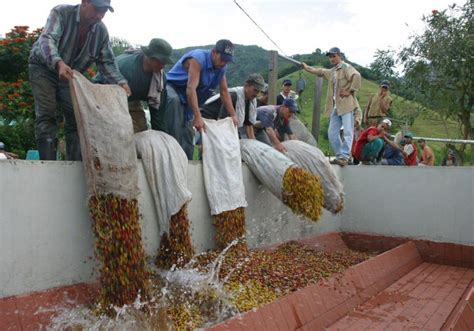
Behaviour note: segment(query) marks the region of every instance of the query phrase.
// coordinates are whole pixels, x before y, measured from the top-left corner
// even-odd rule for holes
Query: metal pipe
[[[413,137],[413,140],[417,140],[422,139],[426,141],[439,142],[449,143],[454,144],[474,144],[474,140],[453,139],[443,138],[439,138],[419,137]],[[392,135],[392,138],[396,137]]]
[[[282,55],[278,53],[278,56],[283,59],[299,66],[302,66],[302,62],[300,62],[296,60],[286,56]]]

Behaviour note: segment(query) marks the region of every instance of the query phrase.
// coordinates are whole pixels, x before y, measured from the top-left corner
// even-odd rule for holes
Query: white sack
[[[243,183],[241,155],[237,129],[233,123],[232,119],[230,117],[216,121],[214,120],[204,119],[206,129],[202,134],[202,148],[204,181],[207,194],[212,216],[241,207],[246,207],[245,190]]]
[[[324,208],[334,213],[339,212],[343,204],[343,186],[323,152],[317,148],[301,141],[291,140],[282,143],[287,150],[286,155],[300,167],[307,170],[316,176],[320,177],[324,192]]]
[[[242,159],[249,167],[252,172],[266,188],[281,200],[282,198],[282,183],[285,172],[290,167],[295,166],[295,163],[274,148],[262,142],[252,139],[243,139],[240,140]]]
[[[152,194],[159,225],[160,236],[165,232],[169,234],[169,228],[171,216],[179,212],[183,205],[191,201],[192,195],[187,186],[187,172],[188,160],[183,150],[175,139],[171,136],[161,131],[149,130],[135,134],[135,142],[138,155],[142,160],[146,177]]]
[[[127,199],[135,199],[139,192],[138,185],[137,160],[133,137],[133,125],[128,109],[127,96],[123,89],[116,85],[107,85],[93,84],[78,72],[74,70],[74,76],[70,83],[71,93],[81,146],[81,152],[86,173],[87,182],[90,195],[111,193]]]
[[[317,147],[317,142],[316,140],[308,128],[304,125],[302,121],[297,118],[296,116],[292,116],[289,121],[290,127],[292,131],[295,135],[297,139],[313,146]]]

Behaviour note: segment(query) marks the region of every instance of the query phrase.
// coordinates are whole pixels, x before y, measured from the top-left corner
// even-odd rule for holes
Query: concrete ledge
[[[0,227],[0,297],[15,295],[78,283],[95,281],[96,277],[93,239],[87,205],[87,193],[82,162],[44,161],[17,161],[0,161],[0,182],[2,186],[0,201],[1,218]],[[337,232],[340,226],[340,217],[325,211],[320,221],[316,223],[296,216],[275,197],[259,184],[248,168],[243,166],[243,175],[248,205],[246,212],[247,241],[250,247],[261,247],[329,232]],[[202,252],[214,247],[214,232],[203,181],[202,166],[200,162],[190,162],[188,169],[188,185],[194,197],[188,206],[192,240],[197,252]],[[139,163],[139,186],[141,193],[138,198],[141,217],[142,234],[147,255],[151,257],[156,254],[159,244],[158,228],[153,203],[141,163]]]

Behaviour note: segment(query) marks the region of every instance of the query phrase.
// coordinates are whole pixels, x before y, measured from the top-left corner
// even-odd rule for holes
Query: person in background
[[[378,93],[370,96],[366,109],[364,113],[364,124],[371,126],[377,126],[381,122],[383,118],[387,117],[389,113],[392,101],[389,90],[390,88],[390,84],[388,80],[383,80],[380,84],[380,89]]]
[[[380,164],[383,165],[400,166],[405,165],[404,157],[402,153],[403,149],[399,144],[402,139],[402,133],[400,130],[395,136],[394,141],[390,140],[388,135],[385,136],[384,142],[385,142],[383,151],[383,155]]]
[[[268,105],[268,84],[265,84],[264,88],[261,93],[259,97],[257,99],[257,107],[264,106]]]
[[[435,156],[432,150],[426,143],[424,139],[419,139],[418,142],[421,149],[421,157],[419,165],[422,166],[434,166],[435,164]]]
[[[403,154],[405,162],[405,165],[410,166],[415,166],[418,164],[417,159],[417,149],[414,143],[413,142],[413,136],[411,133],[407,132],[404,136],[404,141]]]
[[[111,83],[121,85],[128,97],[131,92],[126,80],[118,69],[112,49],[109,42],[109,34],[102,20],[107,11],[114,12],[109,0],[82,0],[80,5],[59,5],[52,9],[42,33],[32,47],[29,58],[29,78],[35,103],[35,132],[37,144],[41,160],[56,160],[58,140],[57,136],[58,126],[56,118],[56,113],[59,103],[64,113],[65,122],[66,156],[67,160],[81,160],[81,153],[79,139],[68,81],[73,78],[73,69],[83,73],[93,64],[97,65],[98,70]]]
[[[0,142],[0,160],[15,159],[19,158],[17,157],[19,156],[13,153],[5,151],[5,144],[2,142]]]
[[[239,131],[241,136],[245,136],[250,139],[255,139],[253,126],[256,122],[257,114],[257,95],[264,90],[266,84],[263,78],[260,74],[252,74],[248,76],[243,87],[234,87],[228,89],[232,102],[232,104],[237,114]],[[226,108],[221,97],[217,94],[207,100],[201,108],[201,116],[204,118],[217,120],[228,117],[229,113]]]
[[[150,41],[149,45],[138,50],[131,50],[119,55],[116,59],[119,69],[122,74],[128,82],[132,94],[128,99],[128,107],[132,120],[135,133],[147,130],[147,123],[144,109],[141,101],[146,102],[150,111],[152,126],[158,119],[158,110],[162,100],[165,100],[164,92],[165,88],[165,79],[163,71],[165,65],[172,63],[171,57],[172,49],[171,45],[163,39],[155,38]],[[110,83],[100,72],[94,77],[93,82],[104,83]]]
[[[353,112],[360,107],[356,98],[356,94],[359,90],[361,86],[361,75],[354,67],[342,60],[342,54],[339,48],[335,47],[329,50],[326,54],[333,66],[331,69],[319,68],[314,68],[309,66],[303,62],[302,65],[305,70],[318,76],[325,78],[328,82],[328,90],[326,104],[326,111],[330,116],[328,132],[328,137],[332,148],[336,155],[336,159],[332,163],[344,166],[350,162],[353,139],[354,119]],[[339,133],[342,126],[344,129],[343,138],[342,140]]]
[[[219,86],[220,90],[220,97],[235,125],[238,126],[239,122],[228,90],[226,75],[227,63],[234,63],[234,46],[231,41],[221,38],[211,50],[196,49],[186,53],[175,64],[166,75],[167,81],[166,87],[167,101],[164,110],[162,125],[158,129],[172,135],[178,142],[185,152],[189,160],[192,160],[194,149],[194,128],[199,131],[205,128],[199,107],[212,96],[215,89]]]
[[[451,149],[449,149],[447,155],[442,161],[441,165],[444,166],[460,166],[461,164],[457,156],[455,151]]]
[[[386,138],[386,134],[391,126],[391,121],[388,119],[384,119],[377,127],[373,126],[368,128],[361,133],[359,138],[356,143],[354,151],[354,158],[366,165],[371,164],[376,164],[382,150],[384,146],[384,142]]]
[[[290,140],[296,139],[296,137],[293,133],[289,124],[289,120],[297,111],[296,100],[289,98],[284,100],[282,105],[268,105],[257,108],[257,121],[260,121],[261,127],[256,130],[256,139],[273,147],[281,152],[286,152],[286,148],[280,142],[284,140],[284,135],[287,134]]]
[[[296,92],[291,90],[292,85],[292,81],[289,79],[285,79],[283,82],[282,86],[282,90],[278,96],[277,97],[276,104],[279,105],[283,104],[283,101],[287,98],[291,98],[297,101],[298,97],[298,96]]]

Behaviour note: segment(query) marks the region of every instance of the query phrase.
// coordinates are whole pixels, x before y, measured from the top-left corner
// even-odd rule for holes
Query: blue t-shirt
[[[289,135],[293,134],[289,124],[289,121],[284,119],[279,116],[279,111],[281,106],[268,105],[266,106],[262,106],[257,108],[257,121],[260,121],[262,128],[266,129],[267,128],[272,128],[278,131],[281,137],[285,134]]]
[[[167,74],[167,83],[172,85],[178,94],[182,104],[187,104],[187,98],[186,91],[188,80],[188,73],[184,66],[184,64],[188,59],[193,58],[199,63],[201,68],[200,75],[200,80],[197,89],[198,105],[201,106],[207,99],[213,95],[213,91],[218,87],[221,80],[225,75],[227,66],[225,66],[221,69],[215,69],[213,66],[210,50],[206,50],[196,49],[185,54],[181,58],[170,70]]]

